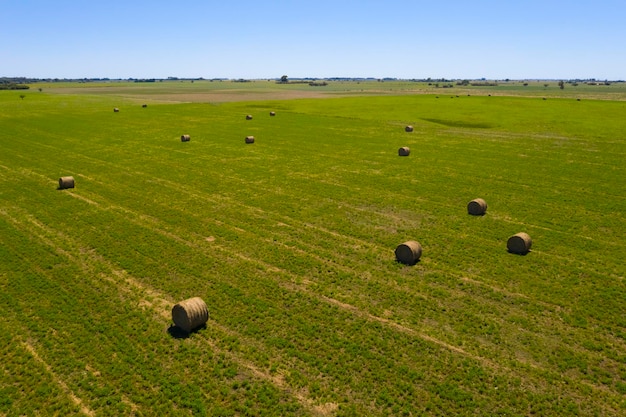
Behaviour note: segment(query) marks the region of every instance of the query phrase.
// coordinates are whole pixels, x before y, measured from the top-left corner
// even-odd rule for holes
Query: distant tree
[[[545,86],[546,88],[550,85],[548,84],[544,84],[544,88]]]
[[[565,85],[564,86],[564,81],[560,80],[558,84],[560,89],[564,89]]]
[[[25,96],[24,94],[21,94],[20,97],[22,100],[26,97]]]
[[[284,76],[281,76],[280,82],[283,83],[287,83],[288,81],[288,76],[286,75],[282,75]]]

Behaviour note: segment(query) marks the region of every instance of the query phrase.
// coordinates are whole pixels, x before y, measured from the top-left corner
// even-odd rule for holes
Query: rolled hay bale
[[[65,189],[74,188],[75,186],[75,182],[73,176],[64,176],[59,178],[59,189]]]
[[[408,265],[412,265],[416,264],[419,260],[421,256],[422,252],[422,248],[419,242],[415,241],[407,241],[396,247],[395,252],[396,260],[401,263]]]
[[[399,147],[398,154],[400,156],[409,156],[410,152],[410,148],[408,147],[401,147],[400,149]]]
[[[190,135],[188,134],[183,134],[185,135],[181,135],[181,142],[186,142],[190,141]]]
[[[246,115],[246,120],[252,120],[253,116],[252,118],[252,115],[248,115],[250,114]]]
[[[532,244],[532,239],[527,233],[521,232],[510,237],[507,242],[507,248],[510,253],[521,254],[526,254],[530,251]]]
[[[484,199],[480,198],[478,198],[469,202],[467,206],[468,214],[473,215],[483,215],[486,213],[487,209],[487,204]]]
[[[175,325],[184,331],[188,333],[197,328],[203,325],[207,322],[209,315],[206,303],[199,297],[194,297],[180,302],[172,307],[172,319]]]
[[[409,125],[405,127],[405,131],[408,132],[413,132],[414,129],[413,126]]]
[[[272,111],[268,114],[271,116],[275,116],[277,114],[273,111]]]
[[[251,144],[255,142],[255,140],[254,136],[246,136],[245,139],[245,143],[247,144]]]
[[[119,108],[114,108],[113,111],[115,112],[119,112]]]

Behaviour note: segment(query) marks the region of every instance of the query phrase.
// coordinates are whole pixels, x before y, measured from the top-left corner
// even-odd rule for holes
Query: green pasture
[[[215,83],[204,81],[161,85],[89,86],[33,86],[26,92],[0,91],[0,416],[44,415],[143,416],[217,415],[424,416],[478,415],[605,416],[626,414],[626,276],[624,232],[626,228],[626,103],[593,89],[582,99],[553,87],[553,94],[518,94],[487,90],[405,91],[402,85],[360,92],[354,84],[339,98],[219,102],[209,99]],[[177,302],[196,295],[206,300],[210,315],[207,325],[185,338],[172,325],[170,308]],[[405,240],[418,240],[424,249],[420,262],[408,267],[394,261],[394,248]],[[523,230],[533,238],[532,251],[523,257],[506,252],[507,237]],[[468,216],[466,204],[478,196],[488,201],[486,216]],[[281,91],[281,86],[253,84],[236,89],[245,100],[247,88]],[[57,190],[59,176],[73,175],[77,188]],[[181,94],[181,104],[150,99],[159,94]],[[188,98],[204,88],[209,94],[202,103]],[[397,156],[401,145],[412,149],[409,157]],[[247,135],[255,136],[255,144],[244,144]]]

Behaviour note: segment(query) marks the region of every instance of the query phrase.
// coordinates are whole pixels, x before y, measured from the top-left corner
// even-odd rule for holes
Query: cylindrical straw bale
[[[487,209],[487,204],[484,199],[480,198],[478,198],[469,202],[467,206],[468,214],[473,215],[483,215],[486,213]]]
[[[413,265],[417,263],[421,256],[422,252],[422,248],[419,242],[415,241],[408,241],[401,244],[396,248],[395,252],[396,260],[401,263],[409,265]]]
[[[521,232],[510,237],[507,242],[507,248],[510,253],[521,254],[525,254],[529,252],[531,248],[532,244],[532,239],[527,233]]]
[[[408,132],[413,132],[414,129],[413,126],[409,125],[405,127],[405,131]]]
[[[275,116],[277,114],[273,111],[272,111],[268,114],[271,116]]]
[[[176,326],[188,333],[197,328],[203,325],[207,322],[209,315],[206,303],[199,297],[194,297],[180,302],[172,307],[172,319]]]
[[[119,112],[119,108],[114,108],[113,111],[115,112]]]
[[[398,153],[399,156],[409,156],[410,152],[410,148],[405,146],[406,147],[403,147],[399,148]]]
[[[183,134],[185,135],[181,135],[181,141],[184,142],[190,141],[190,135],[188,134]]]
[[[250,120],[254,117],[253,116],[249,114],[247,115],[246,116],[246,120]]]
[[[75,182],[73,177],[71,176],[64,176],[59,178],[59,189],[63,189],[74,188],[75,186]]]
[[[245,139],[245,143],[250,144],[254,143],[255,141],[255,140],[254,136],[246,136]]]

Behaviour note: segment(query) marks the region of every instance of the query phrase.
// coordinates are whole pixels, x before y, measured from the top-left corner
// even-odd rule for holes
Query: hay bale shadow
[[[206,329],[206,324],[202,325],[195,329],[190,332],[188,332],[177,326],[172,324],[167,330],[168,334],[172,337],[176,339],[185,339],[189,338],[192,334],[198,332],[203,329]]]
[[[394,262],[395,264],[399,264],[405,266],[414,266],[420,263],[421,261],[422,260],[418,259],[414,261],[406,262],[396,259]]]
[[[532,250],[530,250],[523,252],[519,252],[508,250],[507,249],[507,253],[515,255],[524,256],[528,255],[531,251]]]

